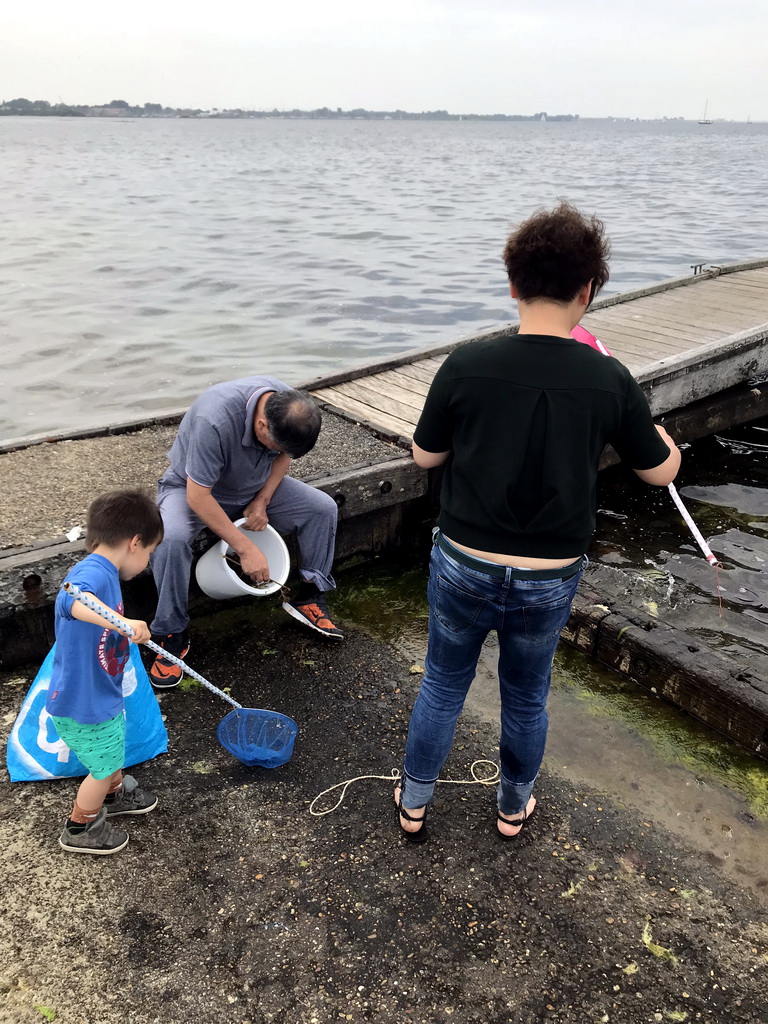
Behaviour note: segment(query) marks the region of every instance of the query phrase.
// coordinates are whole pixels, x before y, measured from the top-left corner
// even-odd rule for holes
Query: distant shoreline
[[[441,109],[428,111],[382,110],[329,108],[278,110],[261,110],[238,108],[226,109],[174,108],[152,103],[133,106],[122,100],[114,100],[105,105],[75,105],[19,98],[14,100],[0,102],[0,116],[94,117],[116,119],[127,118],[265,120],[352,120],[534,122],[668,123],[676,122],[696,124],[696,118],[673,117],[665,116],[648,118],[629,116],[584,117],[578,114],[552,114],[542,111],[531,114],[456,114]],[[712,124],[761,124],[750,120],[740,122],[732,119],[718,118]]]
[[[530,115],[516,114],[454,114],[442,109],[418,112],[399,110],[383,110],[328,108],[280,110],[255,110],[239,108],[172,108],[153,103],[134,106],[123,100],[114,100],[105,105],[91,105],[51,104],[47,101],[18,98],[0,103],[0,116],[65,116],[88,117],[125,117],[245,119],[378,120],[452,120],[523,121],[579,121],[579,114],[552,114],[542,111]]]

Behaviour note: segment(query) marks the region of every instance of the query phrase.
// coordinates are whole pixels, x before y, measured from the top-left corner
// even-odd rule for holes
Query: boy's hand
[[[132,641],[137,644],[145,643],[151,639],[151,632],[146,622],[139,620],[134,620],[125,618],[125,622],[130,626],[133,631],[133,635],[128,638]],[[127,636],[128,634],[119,629],[118,631]]]

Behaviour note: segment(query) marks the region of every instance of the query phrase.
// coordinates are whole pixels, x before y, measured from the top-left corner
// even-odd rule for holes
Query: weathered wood
[[[345,562],[362,557],[367,557],[398,547],[402,541],[403,524],[408,510],[405,505],[392,505],[384,509],[354,517],[345,521],[340,526],[337,539],[334,567],[343,566]]]
[[[407,419],[418,415],[424,402],[421,397],[413,392],[400,387],[390,381],[383,381],[382,375],[378,374],[368,379],[359,379],[344,385],[338,385],[337,389],[349,395],[356,400],[382,410],[403,419]]]
[[[674,322],[663,322],[659,319],[653,319],[644,313],[632,315],[628,311],[622,315],[611,315],[612,311],[608,311],[602,319],[607,329],[622,331],[642,338],[649,337],[661,343],[678,348],[721,338],[723,333],[712,327],[704,328],[690,328],[680,323],[676,316]],[[614,307],[619,310],[624,307]]]
[[[427,495],[427,473],[417,465],[409,455],[351,472],[340,472],[312,479],[312,485],[335,498],[339,509],[339,519],[344,520],[390,506],[408,504]]]
[[[597,661],[630,678],[639,685],[665,699],[763,758],[768,758],[768,683],[713,649],[704,649],[691,641],[684,632],[665,625],[635,609],[619,605],[587,587],[574,603],[572,619],[563,635],[565,641],[586,651],[585,643],[589,644],[592,655]]]
[[[740,385],[727,391],[690,404],[684,408],[670,411],[661,417],[661,421],[677,443],[688,442],[768,416],[768,386],[750,388],[746,385]],[[609,445],[601,457],[599,468],[604,469],[619,462],[619,457]]]
[[[561,635],[565,642],[593,658],[598,646],[598,637],[601,623],[604,618],[610,614],[609,608],[601,604],[599,596],[592,591],[585,592],[583,582],[572,604],[572,614]]]
[[[699,286],[704,282],[716,279],[722,276],[736,273],[749,275],[750,279],[763,280],[763,269],[768,266],[768,260],[758,260],[708,268],[698,275],[688,275],[644,287],[605,298],[592,305],[592,310],[602,309],[626,302],[631,302],[650,296],[655,296],[679,289],[694,286]]]
[[[723,315],[720,325],[712,319],[705,323],[700,320],[696,322],[692,322],[695,318],[695,313],[679,307],[674,310],[674,323],[675,337],[684,336],[699,339],[711,334],[715,337],[722,337],[723,331],[727,329],[732,329],[732,322]],[[635,330],[639,324],[644,329],[648,327],[655,330],[666,329],[670,328],[669,311],[665,310],[646,310],[642,317],[632,322]],[[611,319],[604,322],[613,324],[620,321]]]
[[[427,367],[419,363],[410,363],[399,368],[397,372],[404,375],[408,375],[423,383],[430,385],[434,377],[435,370]]]
[[[664,357],[677,355],[691,349],[695,343],[677,344],[652,338],[639,328],[617,327],[610,325],[597,325],[584,323],[584,326],[599,338],[612,354],[627,353],[641,361],[641,365],[647,365]]]
[[[675,323],[681,324],[690,331],[696,331],[702,329],[716,328],[721,335],[749,327],[754,321],[754,315],[750,313],[734,314],[723,312],[718,309],[709,309],[704,316],[697,305],[683,306],[678,304],[674,311]],[[647,313],[663,323],[669,323],[670,311],[668,306],[656,305],[652,300],[648,300]]]
[[[360,403],[335,387],[328,387],[318,391],[314,394],[320,402],[328,403],[337,414],[345,415],[355,421],[376,426],[381,426],[396,436],[411,437],[414,424],[397,417],[387,414],[378,414],[376,410],[367,404]]]
[[[658,361],[637,373],[636,377],[643,387],[654,415],[673,409],[681,408],[693,401],[710,396],[765,372],[768,362],[768,351],[765,343],[768,338],[768,323],[759,328],[735,335],[724,341],[712,343],[696,351]]]
[[[664,415],[662,419],[665,427],[676,440],[689,442],[701,437],[705,437],[768,416],[768,386],[749,388],[743,384],[733,389],[688,405],[682,409],[674,410]]]
[[[402,388],[424,398],[429,390],[429,383],[408,375],[398,370],[392,370],[390,371],[383,371],[380,376],[383,381],[390,381]]]
[[[625,334],[630,338],[641,341],[648,335],[655,335],[661,344],[677,346],[686,345],[703,337],[700,329],[677,321],[669,322],[669,317],[658,314],[659,319],[655,321],[642,316],[632,316],[632,306],[620,315],[612,310],[583,319],[584,325],[591,329],[590,324],[594,322],[604,331],[613,331]],[[722,337],[722,333],[711,326],[703,330],[714,338]],[[614,308],[623,311],[623,306]]]

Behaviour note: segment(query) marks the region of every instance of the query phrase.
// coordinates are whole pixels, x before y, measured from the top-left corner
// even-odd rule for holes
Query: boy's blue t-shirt
[[[108,721],[124,710],[124,702],[122,685],[124,668],[129,658],[130,641],[116,631],[78,620],[71,615],[74,598],[62,590],[55,603],[55,626],[56,640],[53,669],[45,709],[53,716],[71,718],[83,724],[93,724]],[[65,579],[92,594],[107,607],[122,615],[123,608],[118,569],[106,558],[97,554],[90,554],[70,570]]]

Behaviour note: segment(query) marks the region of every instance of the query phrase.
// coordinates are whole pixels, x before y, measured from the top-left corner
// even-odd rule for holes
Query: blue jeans
[[[520,579],[520,570],[507,569],[503,576],[497,576],[460,564],[436,545],[432,548],[428,592],[430,610],[428,648],[424,675],[409,725],[404,766],[403,806],[416,809],[431,802],[436,783],[452,745],[456,723],[475,673],[482,645],[489,632],[496,630],[499,641],[499,677],[501,704],[500,779],[497,801],[499,810],[506,815],[518,814],[527,806],[543,757],[548,727],[547,702],[554,654],[561,632],[568,619],[582,569],[568,579]]]

